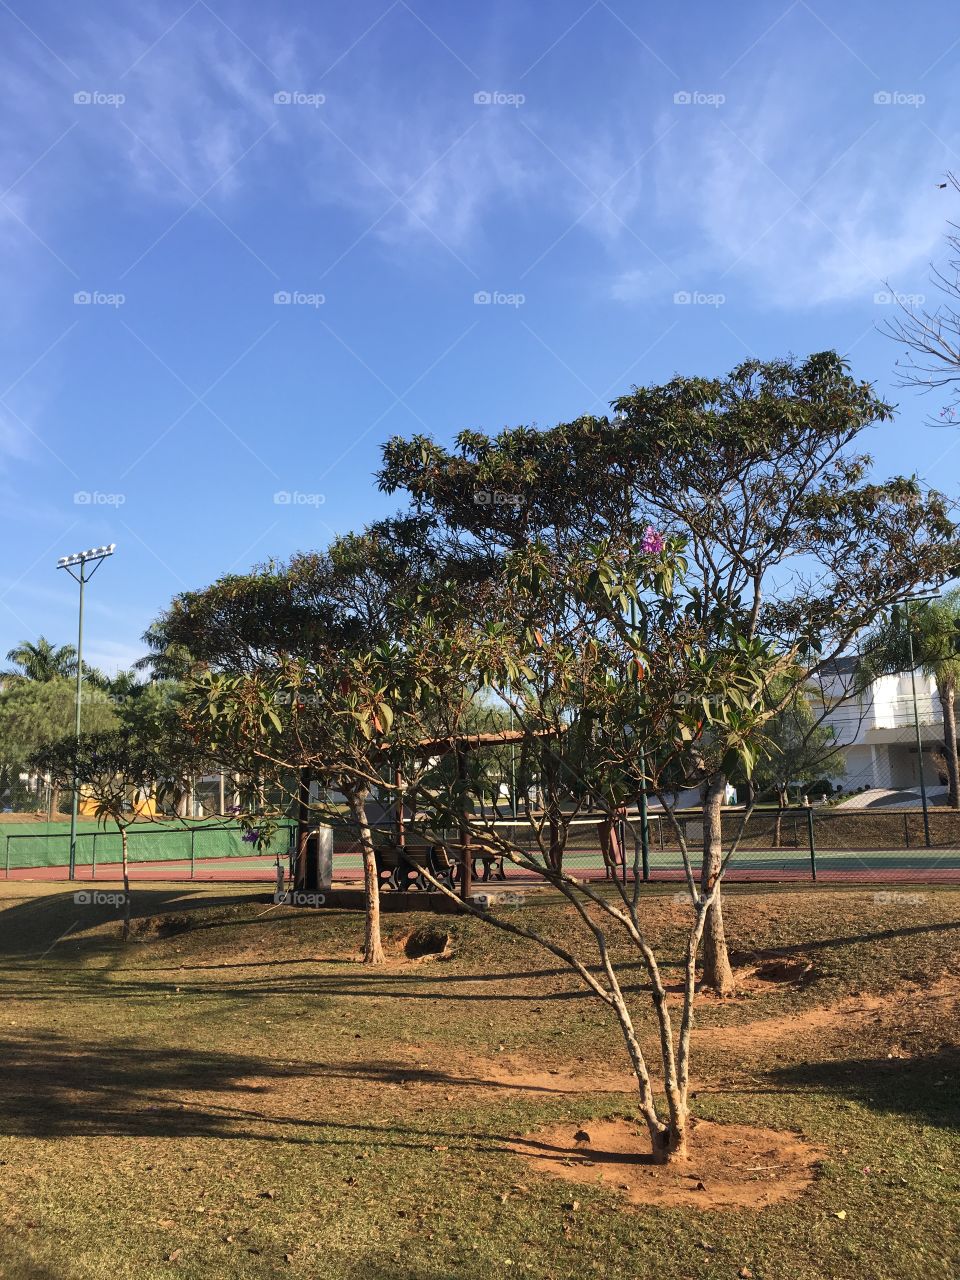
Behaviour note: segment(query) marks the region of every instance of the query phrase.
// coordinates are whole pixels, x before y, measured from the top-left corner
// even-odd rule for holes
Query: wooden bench
[[[458,866],[449,856],[443,845],[409,844],[401,846],[392,843],[375,850],[378,879],[381,888],[388,888],[400,891],[408,891],[413,888],[429,892],[435,888],[423,873],[425,869],[447,887],[452,888],[457,878]]]

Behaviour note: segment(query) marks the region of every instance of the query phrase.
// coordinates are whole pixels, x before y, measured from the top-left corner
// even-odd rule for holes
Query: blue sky
[[[837,347],[901,409],[895,422],[869,434],[879,473],[914,472],[954,495],[960,466],[957,428],[927,426],[942,404],[896,386],[897,347],[877,329],[894,311],[886,287],[936,303],[928,264],[943,261],[946,219],[960,219],[957,195],[936,185],[960,166],[959,49],[940,4],[845,3],[653,4],[516,0],[470,5],[425,0],[265,5],[221,0],[139,5],[0,1],[1,118],[0,481],[5,554],[0,574],[0,652],[41,632],[61,643],[74,637],[77,588],[55,565],[58,555],[113,540],[119,547],[89,591],[88,655],[111,672],[139,655],[141,631],[175,592],[324,541],[394,509],[371,480],[387,436],[426,431],[448,441],[459,429],[553,422],[597,410],[635,383],[726,370],[742,359]]]

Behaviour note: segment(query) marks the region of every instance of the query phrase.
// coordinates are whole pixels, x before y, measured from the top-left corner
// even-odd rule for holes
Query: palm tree
[[[44,682],[60,677],[73,677],[76,673],[77,651],[73,645],[55,646],[43,636],[39,636],[36,642],[25,641],[9,651],[6,656],[8,662],[13,663],[14,669],[3,672],[6,677]]]
[[[955,809],[960,809],[960,761],[958,757],[956,695],[960,679],[960,589],[954,589],[937,600],[919,601],[908,608],[895,607],[889,618],[866,638],[857,682],[861,689],[880,675],[903,672],[911,670],[910,651],[912,640],[913,666],[934,679],[941,707],[948,785],[948,804]]]

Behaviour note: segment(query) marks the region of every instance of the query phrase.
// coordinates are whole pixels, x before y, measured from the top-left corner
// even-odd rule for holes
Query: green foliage
[[[55,784],[65,788],[75,776],[82,790],[93,801],[97,818],[104,823],[111,819],[118,827],[134,819],[131,811],[143,800],[154,797],[161,807],[175,806],[188,789],[191,776],[200,770],[202,761],[193,744],[181,734],[160,735],[153,732],[143,734],[125,728],[106,732],[80,734],[79,739],[68,737],[42,747],[30,757],[29,766],[39,772],[49,773]]]
[[[859,688],[864,688],[879,676],[918,669],[935,678],[939,685],[956,687],[960,674],[960,589],[945,593],[940,599],[893,606],[885,620],[871,631],[863,642],[858,677]]]
[[[6,682],[0,692],[0,755],[5,762],[19,767],[34,752],[72,733],[75,721],[75,683],[61,676],[45,680],[16,680]],[[107,731],[119,723],[113,700],[101,691],[85,686],[81,703],[81,730],[86,733]]]
[[[871,459],[853,447],[864,428],[889,418],[892,410],[831,351],[802,360],[746,361],[722,379],[677,377],[664,385],[636,389],[614,402],[612,416],[585,416],[546,430],[517,427],[491,437],[464,431],[451,451],[422,436],[387,443],[379,479],[382,489],[408,491],[417,514],[433,519],[451,542],[476,548],[502,563],[506,581],[489,638],[509,649],[493,679],[515,681],[542,724],[550,716],[583,746],[596,730],[586,720],[633,729],[632,748],[644,747],[652,785],[694,786],[715,771],[749,773],[767,757],[795,751],[803,685],[823,658],[841,653],[879,610],[918,585],[954,574],[959,559],[946,499],[910,478],[868,480]],[[663,551],[644,556],[644,533],[650,524],[664,539]],[[493,489],[510,500],[478,504],[476,493]],[[612,792],[630,790],[627,770]]]
[[[13,664],[13,669],[4,673],[7,678],[21,679],[43,682],[58,678],[74,676],[76,672],[77,651],[73,645],[55,646],[43,636],[39,636],[36,642],[25,641],[7,652],[7,661]]]
[[[789,690],[789,700],[782,705],[783,680],[777,682],[768,697],[779,708],[763,727],[763,748],[753,781],[758,791],[776,790],[784,802],[787,797],[789,784],[808,784],[820,781],[828,774],[835,776],[845,773],[844,754],[838,749],[833,728],[823,723],[824,708],[817,706],[815,691],[809,687]]]

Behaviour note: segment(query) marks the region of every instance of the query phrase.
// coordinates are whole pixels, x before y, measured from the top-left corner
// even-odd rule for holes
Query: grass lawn
[[[825,1152],[815,1181],[800,1197],[759,1210],[702,1210],[629,1205],[613,1186],[560,1181],[507,1149],[507,1140],[539,1129],[637,1115],[635,1097],[616,1083],[628,1066],[618,1031],[608,1015],[549,955],[470,919],[385,915],[392,963],[370,970],[355,962],[363,925],[355,914],[271,907],[263,891],[171,886],[135,889],[136,939],[124,947],[109,908],[75,905],[64,887],[13,882],[0,886],[0,1043],[0,1276],[14,1280],[149,1280],[153,1277],[319,1277],[332,1280],[440,1280],[447,1277],[627,1278],[752,1277],[764,1280],[955,1280],[958,1270],[957,1062],[960,891],[737,887],[727,891],[727,932],[743,966],[763,972],[734,1001],[701,1003],[693,1064],[698,1117],[790,1131]],[[675,964],[684,918],[671,886],[650,891],[650,929]],[[452,957],[413,963],[398,940],[425,921],[452,932]],[[545,891],[510,909],[544,925],[563,908]],[[653,1019],[645,1016],[644,1038],[652,1048]]]

